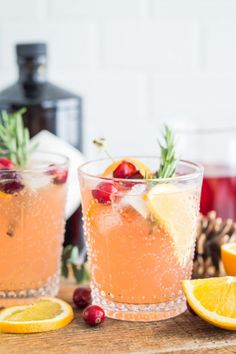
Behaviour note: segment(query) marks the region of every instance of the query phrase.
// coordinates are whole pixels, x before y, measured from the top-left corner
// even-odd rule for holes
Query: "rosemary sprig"
[[[62,255],[61,270],[61,274],[64,278],[68,278],[69,276],[69,270],[71,267],[73,275],[77,283],[89,282],[90,278],[90,276],[85,263],[79,263],[79,251],[77,246],[73,246],[70,244],[64,248]]]
[[[9,114],[5,111],[1,111],[0,124],[0,155],[9,158],[17,167],[22,168],[26,167],[30,154],[37,148],[37,144],[31,145],[30,144],[29,130],[24,127],[22,115],[27,111],[24,108],[20,110]]]
[[[166,125],[165,124],[164,133],[164,146],[159,140],[159,144],[161,149],[161,164],[158,172],[157,173],[157,178],[169,178],[174,176],[177,164],[177,161],[175,147],[175,140],[174,135],[171,129]]]

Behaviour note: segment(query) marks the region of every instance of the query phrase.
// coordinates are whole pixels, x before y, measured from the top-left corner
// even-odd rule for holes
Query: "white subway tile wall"
[[[84,96],[84,149],[88,158],[97,155],[90,141],[97,136],[104,136],[108,139],[111,151],[115,154],[153,154],[158,153],[156,140],[161,126],[165,121],[182,127],[194,120],[200,124],[214,124],[214,119],[234,122],[236,118],[236,0],[33,0],[0,0],[0,89],[17,79],[17,71],[15,61],[14,45],[18,42],[47,41],[49,48],[49,79]]]

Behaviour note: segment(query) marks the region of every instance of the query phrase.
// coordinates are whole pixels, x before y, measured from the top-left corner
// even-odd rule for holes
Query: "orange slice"
[[[175,247],[175,251],[181,263],[186,256],[188,252],[190,256],[195,236],[195,232],[197,219],[197,215],[195,206],[195,202],[192,197],[193,191],[182,191],[177,185],[165,183],[167,184],[157,184],[144,196],[149,210],[160,226],[162,228],[167,232],[172,239]]]
[[[126,161],[130,162],[135,165],[138,170],[139,170],[143,177],[147,177],[151,175],[152,173],[152,172],[148,166],[147,166],[142,162],[135,159],[129,158],[124,158],[124,159],[113,162],[112,164],[107,167],[103,173],[103,176],[106,177],[111,177],[113,172],[119,165],[122,161]]]
[[[73,311],[70,305],[63,301],[56,298],[45,297],[40,299],[35,303],[31,305],[17,306],[10,307],[5,309],[0,312],[0,332],[13,333],[30,333],[43,332],[58,329],[64,327],[72,321],[73,317]]]
[[[225,272],[226,270],[227,275],[235,276],[236,274],[236,242],[232,242],[234,243],[228,243],[221,246],[221,258],[224,266]]]
[[[218,327],[230,330],[236,330],[236,277],[227,276],[227,277],[210,278],[206,279],[188,280],[183,280],[183,289],[188,302],[197,315],[208,322]]]
[[[13,195],[5,193],[1,191],[0,192],[0,198],[7,199],[5,200],[9,200],[13,197],[11,196]]]

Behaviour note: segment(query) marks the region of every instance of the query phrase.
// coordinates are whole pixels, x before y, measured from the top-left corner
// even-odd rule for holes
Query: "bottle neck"
[[[22,57],[18,57],[19,76],[19,80],[18,81],[26,90],[31,88],[42,84],[46,82],[46,76],[47,72],[46,67],[47,62],[45,54],[40,56],[30,58]]]

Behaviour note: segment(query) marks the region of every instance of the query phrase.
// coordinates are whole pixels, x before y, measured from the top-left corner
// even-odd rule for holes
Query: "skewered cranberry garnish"
[[[83,312],[83,318],[86,323],[90,326],[96,326],[102,323],[105,319],[105,314],[104,310],[100,307],[96,305],[89,305]]]
[[[94,198],[95,199],[100,203],[105,204],[109,203],[111,200],[112,194],[114,194],[118,192],[118,190],[115,186],[115,185],[109,182],[100,182],[102,183],[98,184],[96,188],[92,190],[92,194]]]
[[[113,172],[113,177],[118,178],[128,178],[135,174],[137,171],[135,165],[130,162],[126,161],[122,161]]]
[[[0,160],[0,169],[10,169],[14,167],[14,165],[12,161],[4,157],[1,157]]]
[[[74,293],[73,294],[73,301],[76,306],[78,309],[82,309],[86,307],[91,304],[92,300],[91,294],[91,290],[89,287],[85,286],[81,286],[81,287],[75,289]]]
[[[12,194],[20,192],[24,187],[23,183],[22,182],[22,178],[19,172],[14,171],[0,170],[0,191],[1,191],[8,194]]]

